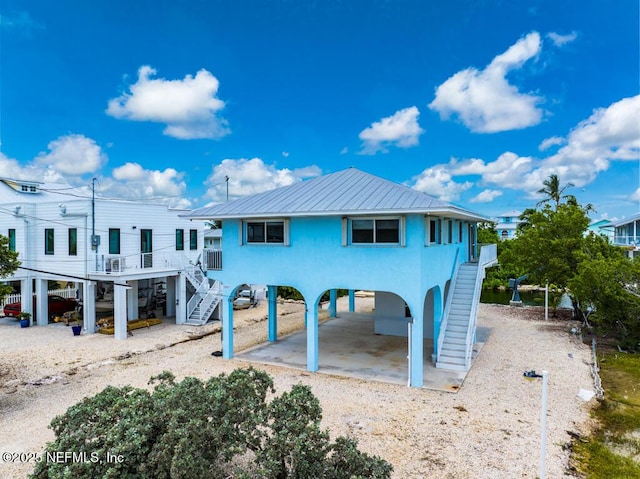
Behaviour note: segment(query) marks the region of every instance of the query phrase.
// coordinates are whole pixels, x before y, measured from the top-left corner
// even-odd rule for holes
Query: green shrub
[[[262,371],[248,367],[204,381],[190,377],[175,383],[173,374],[165,372],[149,381],[157,383],[152,392],[128,386],[119,388],[111,386],[71,407],[50,423],[57,439],[47,445],[44,455],[64,451],[73,454],[54,461],[44,460],[37,464],[31,478],[157,478],[186,479],[235,477],[240,478],[324,478],[328,479],[369,478],[389,479],[393,467],[382,459],[360,452],[354,439],[338,437],[335,443],[330,442],[328,432],[320,429],[322,414],[319,402],[308,386],[298,385],[267,403],[267,394],[274,394],[273,379]]]

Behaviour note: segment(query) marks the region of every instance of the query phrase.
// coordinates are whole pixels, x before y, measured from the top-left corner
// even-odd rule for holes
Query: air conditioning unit
[[[125,258],[121,258],[117,257],[118,258],[107,258],[106,267],[106,272],[123,272],[125,268]]]

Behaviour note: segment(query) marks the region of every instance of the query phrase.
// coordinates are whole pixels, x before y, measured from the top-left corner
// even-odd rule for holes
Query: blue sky
[[[534,206],[543,180],[553,173],[576,186],[568,191],[597,209],[593,219],[625,217],[640,210],[640,81],[639,14],[637,0],[430,1],[394,0],[342,1],[268,0],[110,0],[0,0],[0,176],[45,181],[65,181],[81,188],[97,177],[97,192],[103,196],[168,202],[172,205],[193,208],[225,200],[227,176],[230,199],[353,166],[489,216]]]

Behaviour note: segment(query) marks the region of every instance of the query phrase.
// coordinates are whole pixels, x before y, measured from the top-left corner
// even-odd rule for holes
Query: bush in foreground
[[[381,458],[358,451],[355,439],[339,437],[331,444],[328,432],[320,429],[321,407],[308,386],[296,385],[289,391],[267,401],[267,395],[274,392],[272,377],[261,371],[249,367],[211,378],[205,382],[191,377],[175,383],[173,374],[165,372],[149,381],[157,383],[153,391],[126,386],[120,388],[109,386],[95,396],[85,399],[54,419],[50,425],[57,438],[47,445],[44,455],[59,453],[55,460],[44,460],[38,463],[31,477],[36,479],[53,478],[190,478],[309,478],[344,479],[365,478],[380,479],[389,478],[393,467]],[[60,451],[67,454],[60,458]]]

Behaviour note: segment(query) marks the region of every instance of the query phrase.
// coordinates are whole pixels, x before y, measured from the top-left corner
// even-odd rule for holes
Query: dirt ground
[[[260,367],[273,376],[279,394],[297,383],[309,384],[323,407],[323,427],[329,429],[332,439],[341,434],[357,438],[361,450],[382,457],[394,465],[394,478],[537,478],[539,473],[541,401],[541,379],[523,377],[524,370],[549,371],[549,391],[546,466],[547,478],[572,477],[569,468],[569,432],[585,433],[590,426],[589,411],[594,402],[577,397],[581,389],[593,390],[589,350],[571,331],[574,325],[565,319],[544,321],[541,308],[519,308],[481,304],[478,323],[491,331],[459,393],[447,393],[271,366]],[[60,324],[22,329],[14,324],[0,324],[0,453],[39,453],[54,436],[48,426],[52,419],[83,398],[100,392],[106,385],[146,387],[149,377],[170,369],[179,379],[186,376],[205,378],[250,365],[238,359],[224,360],[211,354],[221,349],[219,321],[200,327],[174,325],[168,320],[152,328],[135,330],[127,340],[119,341],[102,334],[73,336],[69,328]],[[267,308],[265,302],[255,308],[234,312],[234,339],[237,352],[267,340]],[[278,305],[280,336],[303,328],[304,304],[289,302]],[[26,477],[33,468],[33,463],[0,462],[0,478]],[[356,298],[358,311],[372,311],[372,298]],[[341,298],[337,311],[347,310]]]

